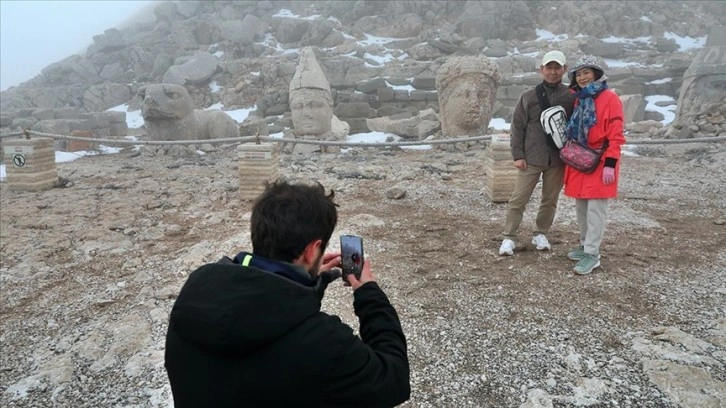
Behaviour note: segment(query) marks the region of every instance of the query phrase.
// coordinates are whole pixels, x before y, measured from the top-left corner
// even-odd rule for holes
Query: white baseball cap
[[[546,53],[542,60],[542,67],[553,61],[557,63],[562,66],[566,65],[566,59],[563,53],[559,51],[554,50]]]

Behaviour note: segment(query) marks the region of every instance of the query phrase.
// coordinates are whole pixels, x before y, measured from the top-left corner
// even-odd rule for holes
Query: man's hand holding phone
[[[363,266],[361,271],[360,278],[359,278],[354,274],[343,275],[344,285],[347,286],[351,286],[355,290],[366,283],[371,282],[375,282],[376,279],[372,272],[370,268],[370,263],[368,260],[364,260]]]
[[[340,237],[341,247],[341,263],[343,278],[347,285],[352,286],[354,290],[366,283],[370,281],[375,281],[375,278],[370,270],[370,266],[364,257],[363,242],[361,237],[353,235],[343,235]]]

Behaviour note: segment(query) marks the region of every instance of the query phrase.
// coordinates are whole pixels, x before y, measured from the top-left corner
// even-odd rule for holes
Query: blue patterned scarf
[[[589,84],[584,88],[577,92],[576,96],[579,100],[579,105],[575,108],[567,126],[567,138],[578,141],[582,144],[587,145],[588,132],[593,125],[597,122],[594,99],[599,93],[608,88],[606,81],[602,78]]]

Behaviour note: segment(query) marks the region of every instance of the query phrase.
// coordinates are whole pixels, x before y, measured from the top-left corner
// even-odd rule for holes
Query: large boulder
[[[521,1],[509,1],[505,2],[493,1],[466,1],[463,12],[457,21],[457,27],[460,34],[464,37],[498,38],[506,40],[519,40],[534,39],[534,20],[530,11],[525,2]]]
[[[253,15],[246,15],[243,20],[237,20],[223,21],[218,23],[219,30],[221,38],[241,45],[249,45],[257,38],[261,37],[264,33],[267,26],[261,19]]]
[[[119,105],[127,102],[131,99],[132,95],[128,85],[115,83],[106,83],[89,87],[85,92],[83,98],[83,105],[86,110],[96,112],[105,110],[111,107]]]
[[[207,52],[198,52],[191,58],[182,64],[171,66],[164,75],[163,82],[181,85],[197,85],[205,83],[215,74],[218,68],[218,61],[216,57]]]
[[[273,26],[277,40],[284,44],[296,43],[300,41],[310,28],[311,22],[308,20],[303,20],[287,18],[273,19]]]
[[[94,44],[88,48],[89,53],[96,52],[109,52],[119,50],[124,48],[128,45],[119,30],[115,28],[111,28],[104,31],[102,35],[93,36]]]
[[[684,75],[678,102],[674,123],[685,128],[691,125],[697,126],[696,119],[700,114],[715,108],[722,116],[726,116],[726,46],[715,46],[702,48],[694,58],[690,66]]]
[[[376,131],[395,134],[404,138],[418,140],[422,140],[438,131],[441,128],[438,116],[432,109],[421,110],[418,115],[409,118],[397,119],[390,117],[370,118],[366,119],[366,125],[372,131]]]
[[[45,82],[52,86],[86,84],[92,84],[100,82],[99,70],[88,58],[78,55],[74,55],[52,64],[40,71]]]
[[[623,109],[625,118],[625,123],[637,122],[645,120],[644,119],[646,102],[641,94],[635,94],[631,95],[624,95],[620,96],[623,105]]]

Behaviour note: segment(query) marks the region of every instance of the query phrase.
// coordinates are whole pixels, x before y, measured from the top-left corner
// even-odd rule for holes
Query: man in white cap
[[[567,72],[565,55],[559,51],[549,51],[543,57],[539,70],[543,80],[537,87],[524,91],[516,104],[511,125],[511,151],[518,174],[514,190],[508,205],[508,211],[503,233],[503,240],[499,250],[499,255],[514,255],[516,233],[521,223],[526,205],[529,201],[534,190],[541,177],[542,181],[541,201],[536,219],[536,224],[531,242],[538,251],[551,249],[547,236],[553,222],[560,193],[563,186],[564,164],[559,157],[559,151],[545,133],[540,121],[541,112],[549,107],[558,105],[563,107],[568,118],[573,110],[574,96],[562,82],[563,75]]]

